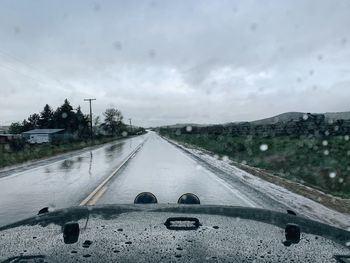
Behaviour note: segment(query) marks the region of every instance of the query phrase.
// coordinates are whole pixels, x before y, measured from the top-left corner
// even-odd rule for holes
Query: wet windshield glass
[[[135,202],[193,203],[261,208],[284,212],[288,209],[309,218],[346,229],[350,226],[350,88],[350,1],[344,1],[82,1],[5,1],[0,2],[0,226],[32,216],[45,206],[50,211],[75,206],[114,204],[131,204]],[[155,195],[135,197],[144,191]],[[181,196],[191,192],[196,196]]]

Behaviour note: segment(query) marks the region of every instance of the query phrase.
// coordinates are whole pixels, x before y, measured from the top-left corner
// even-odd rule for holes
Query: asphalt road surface
[[[140,136],[110,143],[94,150],[89,151],[41,166],[20,172],[15,172],[12,174],[6,171],[6,176],[2,177],[0,172],[0,226],[20,220],[37,214],[40,209],[44,207],[48,207],[52,210],[72,206],[79,205],[81,201],[93,191],[96,187],[107,175],[111,174],[114,170],[125,157],[144,141],[145,136]]]
[[[99,148],[34,168],[29,168],[25,171],[8,173],[2,179],[0,173],[0,225],[4,225],[36,214],[39,209],[48,206],[50,210],[78,205],[100,186],[98,193],[93,199],[92,204],[132,203],[137,194],[144,191],[150,191],[156,195],[159,203],[176,203],[178,198],[184,193],[191,192],[199,196],[202,204],[212,204],[233,205],[249,207],[263,207],[256,202],[257,197],[246,191],[242,187],[229,184],[205,166],[180,149],[171,144],[152,131],[145,135],[114,142]],[[127,163],[115,173],[115,171],[126,158],[138,148],[140,148]],[[112,178],[102,186],[101,182],[105,181],[108,176]]]
[[[179,149],[160,137],[155,132],[150,132],[147,141],[141,149],[115,177],[112,181],[105,189],[104,193],[97,202],[99,204],[106,204],[117,203],[119,204],[132,203],[137,194],[144,191],[151,192],[157,197],[159,203],[176,203],[178,199],[182,194],[190,192],[196,194],[200,199],[202,204],[211,204],[234,205],[253,207],[255,203],[242,193],[231,187],[213,173],[194,160]]]

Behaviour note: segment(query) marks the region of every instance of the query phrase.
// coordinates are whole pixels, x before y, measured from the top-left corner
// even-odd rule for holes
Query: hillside
[[[258,125],[266,124],[285,123],[292,120],[298,120],[303,117],[305,113],[301,112],[286,112],[288,113],[283,113],[275,116],[273,117],[263,119],[250,122],[250,123]],[[338,119],[349,120],[350,118],[350,111],[346,112],[337,112],[317,113],[312,113],[315,114],[324,114],[327,121],[330,120],[340,120]]]

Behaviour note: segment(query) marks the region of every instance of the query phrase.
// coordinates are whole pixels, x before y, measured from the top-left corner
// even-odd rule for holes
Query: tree
[[[39,125],[40,115],[36,113],[33,114],[28,117],[28,121],[30,129],[34,129],[39,128]]]
[[[12,134],[19,134],[23,132],[23,125],[19,122],[14,122],[13,124],[12,122],[9,128],[9,133]]]
[[[53,124],[54,128],[61,128],[66,130],[67,131],[72,132],[77,131],[77,126],[76,117],[72,107],[67,99],[65,99],[64,103],[58,108],[56,110],[53,115]]]
[[[77,109],[76,108],[75,118],[75,122],[77,123],[73,123],[73,127],[77,126],[77,130],[79,138],[86,137],[89,135],[89,120],[88,116],[84,115],[81,110],[81,108],[79,105]]]
[[[103,113],[104,117],[105,117],[104,122],[102,125],[103,129],[113,136],[119,133],[120,133],[124,126],[123,121],[122,123],[123,118],[122,114],[118,109],[114,108],[109,108]]]
[[[40,118],[38,123],[40,128],[52,128],[53,122],[53,112],[51,107],[47,104],[44,107],[43,111],[40,114]]]

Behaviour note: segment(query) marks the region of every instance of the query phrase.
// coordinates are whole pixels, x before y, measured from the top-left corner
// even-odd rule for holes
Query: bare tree
[[[108,108],[103,114],[105,118],[104,121],[104,123],[102,125],[105,131],[112,135],[116,135],[116,134],[120,133],[124,126],[123,122],[123,117],[122,112],[115,108]]]

